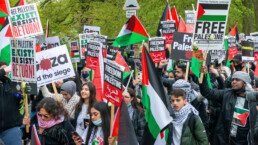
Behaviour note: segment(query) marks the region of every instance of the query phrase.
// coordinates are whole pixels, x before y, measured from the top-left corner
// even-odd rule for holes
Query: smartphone
[[[72,136],[78,136],[82,141],[83,143],[83,140],[77,132],[74,131],[70,133],[72,133]]]
[[[87,118],[85,119],[84,120],[84,128],[86,128],[86,122],[88,122],[89,124],[90,120],[91,119]]]

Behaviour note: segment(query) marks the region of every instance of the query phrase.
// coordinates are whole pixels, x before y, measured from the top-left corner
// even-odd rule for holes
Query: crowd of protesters
[[[254,64],[248,64],[242,61],[240,53],[233,58],[231,67],[226,66],[226,62],[219,63],[215,60],[208,66],[204,66],[200,67],[200,71],[205,74],[202,84],[187,68],[185,63],[180,62],[176,62],[173,70],[166,70],[167,60],[161,61],[156,68],[157,73],[161,79],[174,113],[173,120],[167,128],[169,128],[167,144],[172,145],[236,145],[258,145],[258,93],[255,92],[258,85],[258,79],[254,74],[255,69]],[[31,135],[25,131],[25,125],[35,126],[38,134],[41,145],[67,145],[74,144],[79,145],[83,144],[87,145],[98,144],[109,145],[107,144],[115,145],[114,138],[110,136],[110,107],[107,102],[96,101],[96,88],[89,78],[89,69],[83,68],[79,75],[76,71],[76,76],[68,79],[55,82],[60,101],[57,101],[52,86],[40,86],[38,96],[29,98],[30,116],[22,116],[19,111],[20,107],[20,98],[17,98],[12,90],[12,83],[8,76],[12,70],[6,63],[1,61],[0,67],[0,144],[9,145],[17,145],[26,144]],[[142,76],[139,72],[139,75],[134,76],[125,92],[123,93],[123,97],[128,109],[128,113],[134,129],[139,144],[142,144],[142,138],[146,124],[145,117],[145,109],[142,103]],[[207,73],[209,73],[212,88],[208,86]],[[96,138],[101,138],[102,142],[96,142]],[[127,84],[127,80],[123,83]]]

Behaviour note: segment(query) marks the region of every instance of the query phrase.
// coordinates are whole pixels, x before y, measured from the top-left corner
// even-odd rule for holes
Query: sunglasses
[[[43,118],[41,117],[43,117],[48,119],[49,117],[49,115],[45,114],[44,115],[39,113],[37,113],[39,117]]]

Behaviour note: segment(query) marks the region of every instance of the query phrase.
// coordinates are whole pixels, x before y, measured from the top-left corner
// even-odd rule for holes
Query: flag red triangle
[[[170,21],[173,20],[171,15],[170,8],[168,6],[167,14],[166,21]]]
[[[255,74],[254,74],[257,78],[258,76],[258,62],[256,63]]]
[[[71,58],[73,58],[74,54],[75,56],[74,52],[71,51]]]
[[[187,31],[186,26],[182,18],[180,17],[178,28],[178,32],[186,33]]]
[[[246,121],[249,114],[249,112],[248,112],[238,115],[239,120],[241,121],[244,126],[246,125]]]
[[[199,4],[198,12],[197,17],[197,21],[205,12],[201,5]]]
[[[175,22],[176,23],[176,27],[178,27],[179,22],[176,9],[175,6],[174,6],[171,12],[172,18]]]
[[[36,47],[36,52],[40,52],[41,50],[40,44],[37,44]]]
[[[130,70],[127,64],[119,52],[117,50],[115,61],[116,63],[126,68],[123,70],[127,72],[129,71],[130,71]]]
[[[149,37],[147,33],[142,25],[135,15],[132,15],[127,25],[126,29],[139,34],[144,35],[144,36]]]
[[[103,90],[102,83],[104,83],[102,78],[103,76],[102,77],[102,72],[100,72],[104,70],[101,70],[101,66],[102,68],[100,61],[103,61],[103,57],[102,57],[101,53],[99,53],[98,60],[96,65],[96,69],[94,75],[92,83],[95,85],[96,89],[96,100],[99,101],[103,101]]]
[[[236,36],[237,26],[237,25],[232,29],[231,30],[229,33],[229,35],[234,36]]]
[[[10,25],[8,27],[7,33],[6,31],[5,37],[13,37]]]

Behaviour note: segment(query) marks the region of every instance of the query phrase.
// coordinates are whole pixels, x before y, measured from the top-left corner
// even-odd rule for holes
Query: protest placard
[[[118,50],[120,54],[123,55],[124,53],[124,47],[119,47],[121,48],[115,47],[111,46],[113,45],[108,45],[107,55],[109,59],[110,58],[112,60],[114,60],[117,52]]]
[[[75,76],[75,74],[71,61],[66,45],[61,45],[61,46],[50,49],[44,51],[38,52],[36,56],[37,72],[37,86],[39,87],[59,80],[68,78],[74,76]]]
[[[20,82],[21,81],[21,77],[23,82],[27,82],[36,83],[36,67],[35,53],[36,40],[34,39],[32,39],[16,38],[17,54],[15,48],[14,40],[12,37],[10,40],[11,57],[12,71],[11,75],[12,77],[12,81]],[[18,52],[20,66],[20,70],[19,67],[17,55]],[[20,76],[20,72],[21,72],[21,76]]]
[[[47,49],[48,49],[60,46],[60,44],[61,46],[60,41],[58,36],[52,36],[54,37],[49,37],[45,38],[46,42]]]
[[[158,63],[162,60],[165,60],[166,58],[165,46],[165,42],[166,38],[164,37],[157,37],[155,38],[150,38],[149,41],[149,53],[154,63]]]
[[[258,42],[254,42],[254,61],[258,61]]]
[[[228,59],[231,60],[232,60],[235,55],[237,55],[238,52],[237,51],[236,41],[235,37],[229,37],[227,38],[228,50]]]
[[[254,61],[254,42],[250,41],[243,41],[241,42],[242,48],[242,61],[245,62],[250,62]]]
[[[161,21],[162,27],[161,25],[162,31],[162,37],[165,37],[166,39],[166,44],[172,44],[173,38],[173,34],[176,30],[176,25],[175,21]]]
[[[79,62],[80,62],[80,57],[79,48],[78,41],[71,41],[73,42],[69,42],[70,49],[71,55],[71,59],[72,63]]]
[[[10,8],[10,19],[11,19],[13,24],[13,28],[11,27],[13,30],[14,36],[17,38],[22,38],[30,36],[41,35],[39,34],[44,34],[41,23],[39,15],[36,4],[30,4],[26,5],[17,7]]]
[[[188,11],[190,10],[186,11],[185,12],[185,16],[186,22],[185,26],[186,24],[187,33],[193,33],[194,31],[194,27],[195,13],[194,11]]]
[[[218,63],[221,63],[224,59],[226,55],[226,54],[225,50],[209,50],[210,56],[211,56],[211,60],[218,60]]]
[[[104,59],[104,96],[108,101],[117,106],[119,106],[122,100],[122,87],[123,73],[124,67],[121,66],[110,60],[106,59]]]
[[[98,57],[99,53],[102,48],[102,43],[94,41],[89,40],[87,44],[87,53],[86,66],[87,68],[95,70],[96,68],[97,63],[98,59]]]
[[[84,28],[83,32],[86,33],[95,33],[100,34],[100,27],[94,26],[84,26]]]
[[[85,59],[85,52],[87,52],[87,41],[92,40],[94,40],[94,33],[87,33],[83,34],[79,34],[80,44],[80,51],[81,59]]]
[[[173,38],[173,42],[171,50],[171,58],[174,60],[191,61],[192,57],[192,47],[191,49],[192,43],[192,34],[188,33],[185,33],[175,32]]]
[[[224,1],[218,0],[214,0],[210,1],[204,0],[198,0],[197,16],[196,19],[194,33],[193,37],[193,41],[197,43],[198,44],[198,48],[202,50],[211,49],[223,49],[225,31],[226,31],[227,18],[231,0],[222,0]],[[210,40],[210,36],[212,34],[216,37],[212,40]]]
[[[102,50],[104,59],[105,58],[107,57],[107,36],[102,35],[94,34],[95,41],[103,43],[102,44],[102,48],[104,48]]]

